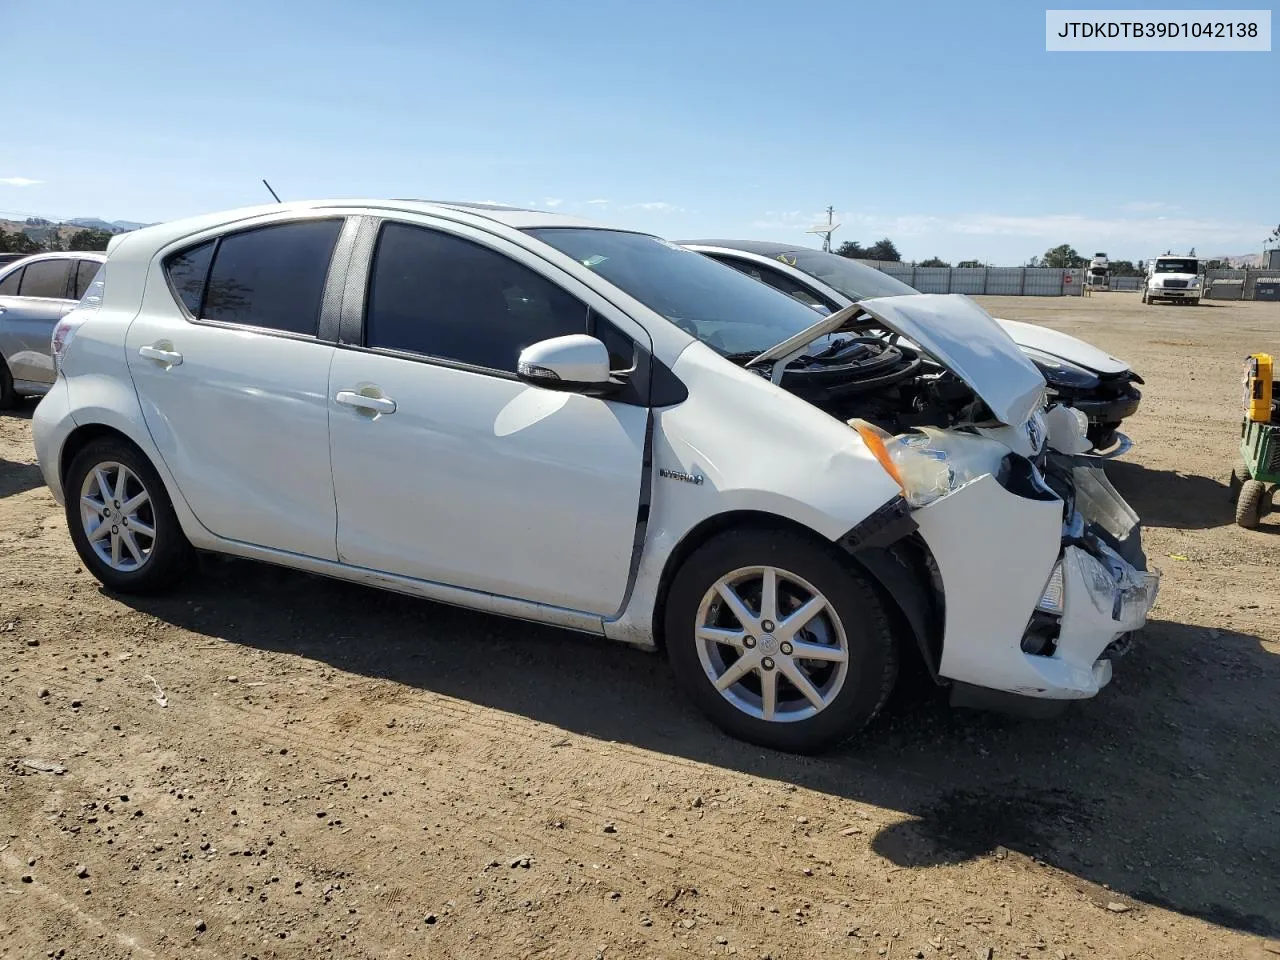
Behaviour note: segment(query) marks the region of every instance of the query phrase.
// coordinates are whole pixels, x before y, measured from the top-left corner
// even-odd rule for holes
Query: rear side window
[[[17,296],[21,279],[25,268],[20,268],[5,276],[0,282],[0,296]]]
[[[67,289],[71,268],[75,260],[60,258],[33,262],[26,266],[19,288],[18,296],[63,299],[67,298]]]
[[[194,317],[214,321],[315,337],[331,255],[342,226],[341,218],[281,224],[230,234],[182,253],[170,259],[165,267],[174,291]]]
[[[77,267],[72,298],[78,301],[82,298],[102,264],[96,261],[86,260],[79,260]]]
[[[183,303],[192,317],[199,316],[203,294],[216,241],[211,240],[191,249],[180,253],[170,258],[166,267],[166,272],[173,291]]]
[[[405,351],[491,369],[515,373],[519,352],[529,344],[560,335],[587,332],[587,306],[546,278],[505,255],[467,240],[433,230],[389,222],[382,228],[372,272],[365,325],[365,346]]]

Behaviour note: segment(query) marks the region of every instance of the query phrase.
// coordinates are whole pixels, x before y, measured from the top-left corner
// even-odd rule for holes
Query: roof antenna
[[[282,202],[279,197],[274,190],[270,185],[264,177],[262,181],[264,185],[271,194],[277,203],[281,203]]]

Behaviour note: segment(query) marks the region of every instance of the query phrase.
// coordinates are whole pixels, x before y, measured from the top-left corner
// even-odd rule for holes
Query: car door
[[[622,606],[633,553],[644,466],[648,410],[642,398],[602,399],[526,385],[515,377],[517,355],[524,346],[550,337],[592,331],[611,346],[615,365],[628,366],[651,345],[630,335],[587,306],[594,294],[573,278],[546,275],[553,269],[515,244],[459,224],[428,226],[386,220],[379,227],[367,283],[348,284],[368,291],[354,343],[339,345],[330,377],[330,431],[340,559],[346,564],[594,614],[609,615]]]
[[[213,533],[226,539],[334,561],[336,512],[329,466],[327,387],[344,263],[333,268],[334,284],[329,283],[331,260],[345,221],[340,216],[279,222],[229,233],[161,252],[144,295],[143,307],[126,334],[127,361],[151,436],[195,516]]]
[[[55,378],[50,347],[53,330],[58,322],[76,303],[69,297],[76,260],[66,257],[50,257],[28,262],[16,277],[12,274],[5,278],[4,288],[0,288],[0,349],[7,362],[14,380],[36,385],[50,385]]]

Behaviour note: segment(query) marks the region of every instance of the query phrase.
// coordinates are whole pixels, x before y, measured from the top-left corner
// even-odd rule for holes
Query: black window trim
[[[242,226],[200,239],[163,255],[160,265],[166,288],[185,321],[195,325],[248,332],[285,339],[334,345],[338,340],[338,319],[342,298],[341,280],[349,270],[360,218],[347,214],[327,212],[319,216],[302,216]],[[227,321],[213,320],[192,314],[181,295],[174,286],[169,269],[172,260],[212,242],[212,247],[201,288],[199,314],[204,312],[209,279],[223,239],[265,228],[315,221],[340,221],[342,225],[330,256],[326,270],[316,334],[307,334]]]
[[[364,345],[365,322],[373,277],[373,264],[384,225],[391,223],[444,233],[451,237],[477,244],[501,256],[511,255],[474,239],[443,228],[394,217],[365,216],[353,256],[347,291],[356,295],[344,299],[341,333],[337,341],[337,348],[452,369],[515,382],[522,382],[514,372],[406,350]],[[534,272],[582,305],[584,316],[582,332],[593,336],[597,319],[609,322],[608,318],[545,273],[521,262],[520,265]],[[649,407],[649,385],[632,384],[607,399],[617,402]],[[633,364],[633,368],[649,367],[652,380],[652,367],[658,364],[649,347],[614,325],[644,357]]]

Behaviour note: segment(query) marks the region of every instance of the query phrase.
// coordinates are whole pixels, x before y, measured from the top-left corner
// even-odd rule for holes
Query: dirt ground
[[[80,566],[33,459],[27,408],[0,416],[0,958],[674,957],[1274,958],[1280,950],[1280,513],[1254,533],[1235,528],[1225,483],[1237,446],[1241,361],[1253,350],[1280,352],[1280,303],[1142,307],[1134,293],[1088,299],[982,298],[994,315],[1045,323],[1088,339],[1126,359],[1147,379],[1142,409],[1128,426],[1136,447],[1109,472],[1146,521],[1148,553],[1166,575],[1151,625],[1103,694],[1056,721],[1022,721],[952,710],[923,691],[900,697],[870,731],[836,755],[813,760],[774,754],[724,738],[676,696],[664,659],[555,630],[514,623],[244,562],[208,559],[183,593],[155,602],[107,596]],[[59,765],[63,773],[34,770],[29,759]]]

